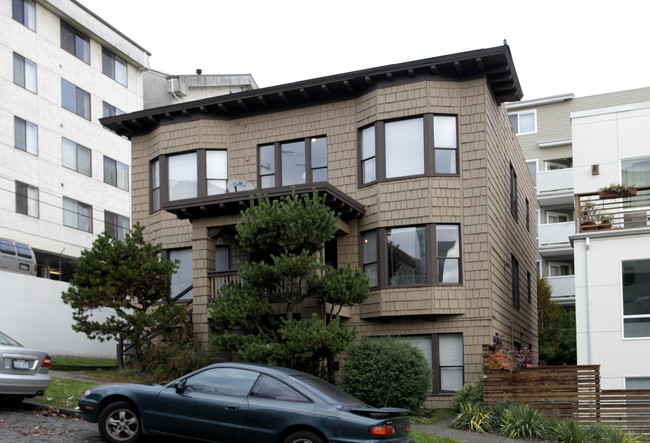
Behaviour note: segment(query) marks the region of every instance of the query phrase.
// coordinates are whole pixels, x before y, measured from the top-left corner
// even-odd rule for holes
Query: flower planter
[[[621,198],[635,196],[637,192],[637,188],[632,188],[630,189],[622,192],[606,191],[601,191],[599,194],[599,199],[604,199]]]
[[[598,229],[598,225],[593,221],[583,221],[585,222],[581,222],[580,228],[581,226],[581,231],[594,231]]]
[[[612,223],[602,223],[597,226],[598,231],[599,230],[604,230],[611,229],[612,225]]]

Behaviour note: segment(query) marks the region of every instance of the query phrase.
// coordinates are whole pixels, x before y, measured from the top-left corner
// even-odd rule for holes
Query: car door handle
[[[228,410],[232,410],[235,411],[239,409],[239,406],[237,405],[226,405],[226,409]]]

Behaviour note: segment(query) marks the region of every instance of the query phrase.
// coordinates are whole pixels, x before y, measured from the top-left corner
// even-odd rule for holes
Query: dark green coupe
[[[393,443],[412,443],[413,439],[408,436],[409,424],[408,410],[371,407],[336,387],[316,377],[292,369],[244,363],[220,363],[200,369],[166,385],[108,384],[91,388],[78,400],[83,419],[98,423],[100,433],[108,441],[114,443],[128,443],[137,441],[143,434],[165,435],[212,442],[327,443],[374,442]]]

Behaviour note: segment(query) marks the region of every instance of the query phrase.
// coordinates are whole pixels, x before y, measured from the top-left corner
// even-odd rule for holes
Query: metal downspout
[[[590,272],[590,238],[586,237],[585,261],[586,267],[586,301],[587,323],[587,331],[588,353],[588,364],[592,366],[592,357],[593,353],[592,344],[591,316]]]

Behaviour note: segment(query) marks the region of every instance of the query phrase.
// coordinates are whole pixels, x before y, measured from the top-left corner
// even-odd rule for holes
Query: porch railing
[[[229,270],[225,271],[221,271],[211,272],[208,275],[210,279],[211,293],[211,298],[217,297],[220,291],[221,287],[228,283],[233,282],[240,282],[240,278],[237,274],[238,270]]]

